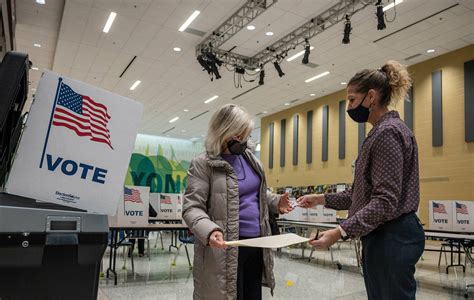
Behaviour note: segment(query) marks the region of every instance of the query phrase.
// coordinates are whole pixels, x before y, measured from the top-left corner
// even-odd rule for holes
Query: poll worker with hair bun
[[[399,113],[388,107],[403,99],[411,85],[411,79],[406,68],[396,61],[389,61],[380,68],[372,70],[366,69],[357,73],[352,77],[347,86],[348,114],[350,118],[359,123],[369,122],[373,126],[364,141],[356,162],[353,187],[349,190],[340,193],[307,195],[299,198],[297,203],[302,207],[312,207],[319,205],[338,210],[349,210],[348,219],[340,223],[337,228],[320,233],[318,239],[310,242],[316,248],[327,248],[340,239],[362,238],[362,260],[366,290],[370,300],[407,299],[415,299],[416,287],[415,274],[415,265],[423,253],[425,240],[424,231],[416,214],[419,204],[419,172],[417,143],[412,132],[400,118]]]

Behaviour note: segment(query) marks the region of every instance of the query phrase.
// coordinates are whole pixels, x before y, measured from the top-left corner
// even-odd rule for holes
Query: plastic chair
[[[192,271],[192,265],[190,260],[189,253],[187,248],[187,244],[194,244],[195,237],[194,236],[190,230],[181,230],[179,233],[178,238],[180,242],[180,244],[178,248],[178,250],[172,263],[172,267],[176,265],[176,260],[179,254],[180,248],[184,245],[188,261],[190,271],[191,269]]]
[[[123,248],[123,255],[124,263],[122,267],[123,270],[126,270],[126,263],[127,255],[128,251],[131,251],[133,244],[125,239],[125,232],[121,230],[119,233],[118,241],[123,241],[118,246]],[[108,237],[108,247],[112,246],[111,245],[111,233],[109,230]],[[131,255],[132,274],[133,272],[134,274],[134,264],[133,255]]]

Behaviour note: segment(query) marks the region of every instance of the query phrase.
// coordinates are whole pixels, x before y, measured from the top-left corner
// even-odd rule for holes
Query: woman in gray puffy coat
[[[273,258],[271,249],[226,247],[224,242],[271,235],[269,220],[269,210],[273,213],[286,213],[292,210],[287,195],[278,195],[267,192],[266,183],[263,166],[247,147],[247,142],[253,127],[252,118],[244,109],[236,105],[229,104],[220,108],[211,119],[205,145],[206,153],[199,155],[192,160],[188,173],[183,208],[183,218],[196,237],[194,256],[194,299],[262,299],[262,285],[269,287],[272,293],[275,285],[273,273]]]

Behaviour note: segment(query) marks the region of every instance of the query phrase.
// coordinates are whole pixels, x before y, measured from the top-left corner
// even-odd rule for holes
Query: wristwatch
[[[349,238],[349,237],[343,228],[339,225],[338,224],[337,228],[339,231],[341,235],[341,239],[344,241],[348,240]]]

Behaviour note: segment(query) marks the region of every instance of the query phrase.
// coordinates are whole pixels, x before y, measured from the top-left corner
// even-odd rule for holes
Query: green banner
[[[183,192],[186,185],[186,180],[187,172],[192,158],[203,152],[204,148],[202,143],[193,142],[186,140],[138,134],[137,137],[134,150],[131,159],[125,181],[125,185],[146,186],[150,186],[150,193],[178,193]]]

